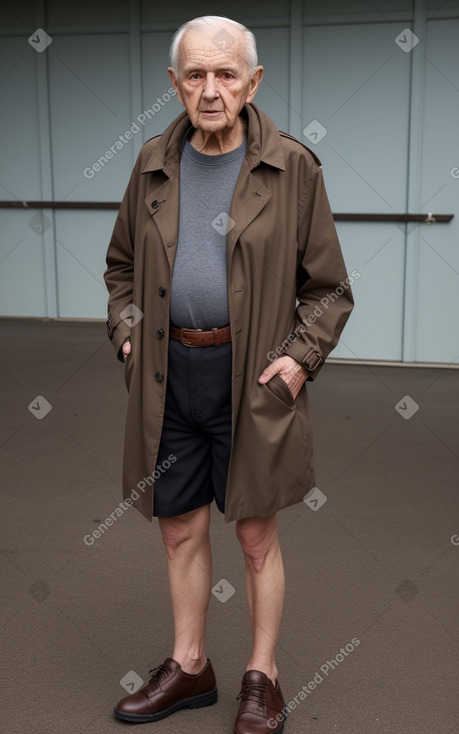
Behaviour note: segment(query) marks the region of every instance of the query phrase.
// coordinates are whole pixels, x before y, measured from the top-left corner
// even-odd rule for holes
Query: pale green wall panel
[[[129,19],[129,4],[128,0],[96,0],[77,0],[47,0],[47,20],[50,25],[85,25],[89,26],[99,24],[127,23]]]
[[[374,15],[376,20],[388,20],[386,14],[392,11],[412,11],[414,4],[413,0],[378,0],[378,2],[370,2],[367,0],[329,0],[325,3],[324,0],[304,0],[304,13],[305,17],[323,16],[330,15],[348,15],[352,17],[353,15],[370,14]]]
[[[56,37],[48,50],[50,67],[51,131],[53,175],[56,200],[83,200],[115,201],[120,199],[133,164],[132,147],[131,141],[124,138],[124,134],[132,124],[130,104],[128,39],[126,35],[112,35],[68,36]],[[95,163],[101,170],[93,169]],[[108,150],[112,157],[105,155]],[[100,158],[105,159],[97,165]]]
[[[230,6],[225,0],[214,0],[210,3],[205,0],[195,0],[192,6],[185,0],[175,0],[169,3],[158,3],[153,0],[141,0],[141,18],[144,23],[170,23],[172,29],[195,17],[206,14],[210,14],[230,17],[251,27],[258,17],[275,18],[288,13],[288,6],[281,6],[277,0],[263,0],[263,4],[257,0],[248,3],[242,0],[233,1]]]
[[[169,66],[169,50],[172,34],[167,32],[159,33],[152,33],[144,32],[142,36],[142,82],[143,108],[138,112],[142,114],[146,110],[146,120],[143,126],[142,133],[144,141],[162,132],[183,109],[175,96],[170,95],[171,82],[167,70]]]
[[[409,85],[410,60],[393,41],[398,32],[390,23],[305,28],[303,60],[304,68],[303,118],[305,126],[303,140],[321,159],[330,203],[334,212],[373,213],[401,213],[406,206],[409,99],[407,92]],[[334,353],[335,357],[366,359],[401,360],[402,348],[405,240],[403,230],[392,224],[345,223],[338,226],[348,271],[355,269],[361,274],[355,285],[356,305],[342,341]]]
[[[38,122],[38,98],[35,61],[35,53],[25,38],[13,38],[1,38],[0,49],[0,102],[1,106],[0,123],[0,199],[41,199]]]
[[[424,209],[438,213],[455,213],[455,219],[449,224],[422,226],[418,275],[416,336],[415,356],[417,361],[459,362],[459,42],[459,20],[431,21],[427,24],[426,55],[426,77],[424,101],[424,131],[421,155],[421,179],[420,194]]]
[[[2,316],[22,316],[41,317],[46,316],[46,278],[42,231],[43,227],[47,228],[53,225],[42,210],[0,210],[1,219],[0,254],[0,312]]]
[[[291,103],[288,97],[289,73],[289,30],[285,28],[260,28],[254,27],[253,30],[257,39],[258,61],[264,68],[264,76],[254,102],[262,108],[274,121],[280,129],[288,131],[289,123],[289,107]]]
[[[390,24],[330,26],[306,28],[304,35],[304,98],[303,118],[305,129],[316,120],[324,127],[317,143],[305,136],[302,141],[314,150],[321,159],[326,173],[328,190],[335,211],[388,213],[404,211],[406,204],[406,187],[409,101],[408,95],[410,64],[409,56],[401,51],[393,40],[399,31]]]
[[[77,318],[104,318],[106,314],[107,293],[103,279],[103,274],[106,268],[105,257],[117,212],[85,211],[59,211],[56,215],[56,252],[58,283],[59,316]]]
[[[402,346],[405,242],[403,230],[394,224],[378,223],[341,223],[336,226],[344,254],[349,275],[357,271],[356,279],[352,286],[356,304],[337,347],[332,354],[333,357],[363,360],[400,360]]]
[[[35,20],[35,10],[36,4],[31,0],[17,0],[13,3],[0,3],[0,27],[1,29],[26,27],[33,24]]]
[[[427,0],[427,6],[429,10],[438,11],[432,16],[438,15],[442,12],[450,10],[455,10],[459,14],[459,5],[458,0]]]
[[[9,201],[42,200],[38,114],[39,103],[35,62],[36,53],[27,42],[27,37],[2,38],[0,46],[0,199]],[[52,225],[44,213],[34,210],[10,210],[0,209],[0,314],[5,315],[32,316],[45,316],[47,312],[46,303],[46,286],[42,228],[43,222],[47,228]]]

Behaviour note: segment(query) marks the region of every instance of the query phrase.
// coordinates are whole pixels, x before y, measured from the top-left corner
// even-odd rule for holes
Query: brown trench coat
[[[235,224],[227,233],[228,295],[232,344],[232,448],[227,485],[225,522],[253,516],[264,517],[299,501],[315,484],[311,432],[306,383],[295,401],[282,379],[277,375],[265,386],[256,381],[283,342],[285,352],[304,364],[311,380],[315,378],[328,354],[335,345],[354,303],[323,182],[319,159],[297,140],[277,129],[272,121],[255,105],[248,104],[241,113],[248,119],[247,149],[233,197],[230,215]],[[167,379],[170,287],[178,234],[179,168],[181,149],[191,122],[184,111],[162,134],[148,141],[140,152],[119,211],[108,250],[105,279],[109,293],[108,333],[118,356],[124,339],[131,337],[132,351],[125,364],[126,384],[129,391],[124,450],[123,493],[150,522],[153,515],[153,477],[162,428]],[[133,303],[144,315],[132,328],[120,314]]]

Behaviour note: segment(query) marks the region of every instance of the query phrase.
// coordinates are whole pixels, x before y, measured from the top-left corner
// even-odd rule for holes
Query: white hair
[[[256,41],[254,34],[242,24],[229,18],[222,16],[206,15],[191,20],[183,24],[174,34],[170,48],[170,59],[171,65],[175,72],[178,73],[179,48],[183,37],[186,32],[191,29],[196,29],[206,31],[215,30],[216,34],[226,26],[230,25],[236,28],[244,34],[246,45],[246,59],[251,72],[258,64]]]

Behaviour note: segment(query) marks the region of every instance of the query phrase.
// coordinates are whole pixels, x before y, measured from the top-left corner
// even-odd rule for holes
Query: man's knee
[[[236,526],[236,535],[244,553],[251,560],[253,567],[256,572],[260,572],[263,568],[267,556],[271,549],[278,544],[278,535],[275,515],[269,518],[253,518],[237,521]]]
[[[164,545],[168,551],[174,551],[191,537],[192,533],[191,529],[187,525],[177,521],[177,518],[161,518],[160,523],[160,527],[162,536],[162,540]]]
[[[176,516],[159,518],[159,523],[162,536],[162,540],[168,552],[174,552],[184,543],[191,540],[201,541],[202,537],[208,533],[209,523],[209,510],[207,506]]]

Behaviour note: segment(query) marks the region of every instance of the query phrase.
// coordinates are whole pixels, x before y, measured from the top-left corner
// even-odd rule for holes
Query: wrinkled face
[[[220,31],[207,33],[191,29],[186,32],[181,42],[180,49],[178,75],[170,67],[169,72],[180,102],[184,105],[194,127],[211,134],[233,127],[236,120],[244,104],[252,100],[261,80],[262,68],[257,66],[255,73],[250,72],[246,58],[244,34],[239,30],[222,26]]]

